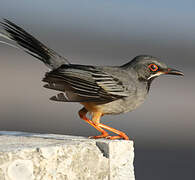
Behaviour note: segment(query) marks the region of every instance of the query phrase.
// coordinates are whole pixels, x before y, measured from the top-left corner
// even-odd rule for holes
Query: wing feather
[[[79,101],[92,101],[100,101],[98,102],[107,101],[112,101],[120,98],[129,96],[129,92],[127,89],[120,80],[113,76],[92,66],[70,65],[63,65],[63,66],[57,69],[46,74],[45,78],[43,80],[44,82],[60,84],[60,85],[64,85],[65,89],[65,91],[68,91],[78,96]],[[52,89],[56,89],[53,86]],[[56,87],[59,87],[59,85],[57,86]],[[65,98],[60,98],[63,99]]]

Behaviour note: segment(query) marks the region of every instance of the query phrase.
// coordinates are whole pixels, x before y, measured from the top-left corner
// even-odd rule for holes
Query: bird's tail
[[[44,63],[50,68],[52,69],[56,69],[57,68],[63,64],[70,64],[67,59],[63,57],[57,53],[53,50],[47,47],[46,46],[31,35],[28,33],[23,29],[12,22],[6,19],[5,19],[1,22],[0,20],[0,28],[1,26],[0,36],[9,40],[13,42],[11,43],[11,44],[4,41],[0,41],[2,43],[10,45],[14,47],[23,49],[24,51],[40,60]],[[14,42],[18,43],[17,44],[16,47],[13,43]]]

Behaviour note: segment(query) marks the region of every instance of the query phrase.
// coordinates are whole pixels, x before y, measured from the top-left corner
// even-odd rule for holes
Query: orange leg
[[[110,136],[106,138],[114,140],[112,139],[118,139],[122,138],[126,140],[129,140],[129,138],[126,134],[121,131],[115,129],[106,125],[99,123],[99,127],[101,127],[115,133],[119,135],[117,136]]]
[[[94,113],[93,116],[92,121],[87,118],[86,115],[88,111],[86,110],[88,109],[83,108],[79,111],[79,115],[81,119],[82,119],[98,130],[100,133],[101,131],[101,135],[96,136],[92,136],[88,138],[95,138],[93,139],[101,138],[105,138],[109,136],[109,134],[104,130],[100,127],[99,126],[99,120],[101,116],[101,113]]]

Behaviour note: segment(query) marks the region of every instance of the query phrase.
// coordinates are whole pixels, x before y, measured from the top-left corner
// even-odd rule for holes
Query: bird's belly
[[[135,97],[128,97],[116,100],[108,103],[102,104],[98,104],[94,102],[80,103],[84,105],[86,109],[90,112],[102,112],[104,114],[118,114],[127,112],[131,111],[135,109],[144,102],[145,98],[146,97],[137,97],[133,96]]]

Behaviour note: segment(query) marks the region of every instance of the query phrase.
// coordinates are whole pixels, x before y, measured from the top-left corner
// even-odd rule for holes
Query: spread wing
[[[92,66],[72,65],[62,65],[61,67],[51,72],[47,73],[43,81],[49,83],[43,87],[64,92],[66,93],[66,97],[63,93],[58,94],[58,95],[51,98],[52,100],[61,101],[84,102],[90,101],[93,102],[99,102],[112,101],[120,98],[129,96],[129,92],[126,86],[119,79],[108,73]]]

